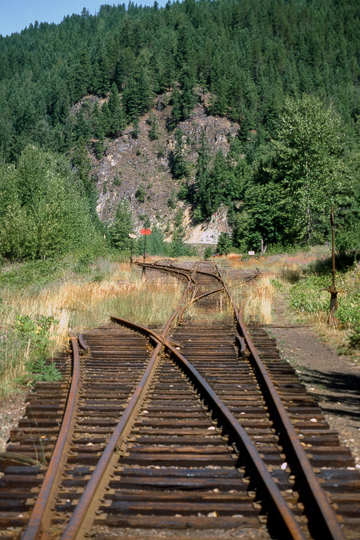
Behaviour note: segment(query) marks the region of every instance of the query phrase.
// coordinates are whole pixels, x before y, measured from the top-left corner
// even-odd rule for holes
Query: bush
[[[32,317],[26,315],[16,317],[16,322],[13,328],[9,328],[0,327],[0,376],[11,373],[20,373],[19,365],[22,361],[25,366],[25,374],[22,375],[20,382],[24,382],[33,383],[37,381],[55,381],[61,379],[61,374],[54,364],[46,363],[45,358],[49,354],[52,343],[50,339],[50,328],[52,324],[58,322],[52,317],[38,316]]]
[[[345,296],[339,300],[339,308],[336,313],[336,317],[343,323],[347,323],[360,325],[360,291],[358,291],[353,294],[349,294]]]
[[[212,250],[213,249],[209,246],[205,248],[204,254],[204,258],[205,260],[210,258],[212,255],[213,254]]]
[[[349,347],[353,349],[360,349],[360,324],[358,324],[348,333],[349,341]]]
[[[138,200],[140,203],[144,203],[146,194],[144,187],[141,185],[140,185],[135,194],[135,196]]]
[[[219,237],[217,246],[217,250],[219,254],[229,254],[232,248],[232,243],[230,234],[222,232]]]
[[[330,304],[330,296],[328,292],[320,292],[320,289],[327,288],[329,284],[329,280],[328,276],[309,276],[304,280],[300,281],[292,287],[290,294],[291,298],[291,306],[297,310],[309,313],[313,313],[319,311],[328,311]]]
[[[83,183],[71,172],[69,163],[66,159],[43,151],[30,144],[21,154],[18,167],[4,167],[0,172],[0,227],[2,232],[0,238],[0,254],[11,260],[29,260],[57,257],[70,252],[84,244],[91,245],[101,239],[91,220],[89,203]]]

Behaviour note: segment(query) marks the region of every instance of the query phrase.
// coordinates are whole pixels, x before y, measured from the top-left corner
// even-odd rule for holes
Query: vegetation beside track
[[[141,270],[124,262],[113,254],[95,259],[88,252],[74,260],[66,259],[59,261],[50,260],[8,265],[2,267],[0,275],[1,292],[0,313],[2,324],[0,328],[0,398],[15,392],[20,385],[33,383],[39,380],[56,380],[60,375],[53,366],[45,363],[45,358],[51,358],[66,342],[69,328],[78,333],[87,328],[93,328],[107,321],[111,315],[120,316],[141,324],[161,324],[168,319],[180,296],[179,283],[173,282],[161,285],[141,279]]]
[[[286,309],[289,321],[311,324],[316,332],[342,354],[349,354],[359,357],[360,343],[360,271],[359,262],[353,259],[338,258],[336,262],[337,271],[336,278],[337,289],[341,291],[338,297],[339,308],[335,315],[340,323],[336,328],[327,324],[330,302],[330,294],[325,289],[332,284],[330,252],[328,248],[317,247],[305,252],[301,252],[248,259],[235,254],[219,259],[220,264],[228,264],[231,269],[246,270],[260,269],[264,276],[252,282],[250,287],[233,284],[232,291],[238,304],[242,303],[243,314],[245,321],[267,324],[272,322],[271,304],[281,301]]]

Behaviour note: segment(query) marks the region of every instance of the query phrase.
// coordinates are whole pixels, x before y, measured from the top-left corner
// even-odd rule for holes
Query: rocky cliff
[[[173,179],[170,168],[172,153],[175,147],[175,132],[169,132],[166,127],[171,114],[170,95],[165,94],[158,97],[152,112],[156,117],[158,128],[158,139],[153,141],[149,137],[150,126],[147,121],[150,113],[142,117],[139,123],[140,133],[136,139],[132,136],[133,127],[129,126],[119,138],[107,141],[107,149],[103,158],[99,162],[93,157],[93,163],[97,179],[98,199],[97,211],[101,220],[108,221],[113,219],[120,199],[128,199],[133,214],[137,229],[141,228],[145,216],[149,217],[151,226],[157,225],[169,239],[173,221],[180,207],[183,214],[183,225],[186,232],[185,240],[192,243],[216,244],[220,233],[228,231],[226,209],[222,208],[214,215],[209,223],[202,225],[195,225],[192,221],[192,211],[190,206],[177,200],[176,196],[182,181]],[[191,116],[179,125],[184,134],[185,156],[190,165],[190,181],[194,180],[200,133],[204,130],[213,156],[220,148],[226,156],[229,149],[228,135],[235,136],[240,126],[225,119],[208,115],[204,101],[196,105]],[[139,198],[139,187],[142,194]]]

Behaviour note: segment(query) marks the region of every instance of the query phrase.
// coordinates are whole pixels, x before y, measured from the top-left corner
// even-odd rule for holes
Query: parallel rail
[[[111,478],[121,463],[125,463],[131,437],[141,411],[145,414],[144,404],[149,400],[149,390],[161,376],[162,368],[168,375],[172,371],[167,356],[187,378],[222,430],[241,458],[251,482],[255,487],[254,495],[261,503],[258,507],[268,515],[268,521],[278,538],[304,540],[309,534],[322,540],[344,540],[345,536],[316,476],[268,371],[257,352],[229,290],[216,265],[203,264],[207,270],[199,269],[199,265],[186,268],[178,266],[158,263],[153,265],[141,264],[143,268],[174,274],[188,281],[180,303],[161,333],[119,318],[112,317],[113,322],[144,336],[154,345],[150,359],[145,364],[143,373],[137,384],[129,394],[128,402],[119,413],[119,420],[100,445],[98,458],[91,458],[95,465],[84,471],[86,481],[75,505],[67,507],[71,515],[67,525],[62,518],[54,521],[54,511],[61,496],[61,478],[73,473],[73,467],[67,463],[69,450],[73,440],[75,426],[74,415],[81,407],[78,400],[79,358],[75,337],[71,337],[74,360],[74,368],[71,387],[59,437],[29,521],[21,537],[25,540],[33,540],[46,537],[51,523],[60,523],[60,529],[65,528],[59,536],[63,540],[84,538],[89,531],[94,520],[94,513],[99,511]],[[285,499],[267,462],[262,458],[257,446],[231,410],[234,404],[230,395],[224,393],[225,403],[210,385],[207,376],[217,372],[217,366],[208,368],[198,360],[200,371],[180,351],[168,334],[175,319],[181,320],[186,309],[190,304],[223,294],[224,290],[232,304],[236,320],[237,334],[234,344],[240,357],[246,354],[262,390],[270,420],[279,434],[278,439],[283,446],[287,462],[295,479],[295,485],[304,506],[309,525],[295,515]],[[218,502],[225,517],[220,521],[223,527],[241,525],[243,519],[227,517],[226,508]],[[181,517],[163,522],[164,528],[185,526]],[[139,509],[142,504],[125,502],[118,505],[123,508],[129,505]],[[80,345],[89,353],[87,340],[79,336]],[[211,526],[203,523],[200,518],[192,522],[194,527]],[[236,497],[230,495],[223,500],[234,501]],[[184,501],[179,507],[189,512]],[[195,410],[195,405],[189,404],[186,410]],[[141,518],[128,522],[142,524]],[[228,511],[234,513],[233,506],[229,502]],[[189,439],[199,445],[199,438]],[[123,496],[132,501],[131,493]],[[184,388],[185,396],[192,393]],[[150,501],[147,505],[147,511],[151,510]],[[207,506],[198,502],[199,508]],[[219,444],[211,438],[211,444]],[[163,503],[164,512],[168,503]],[[179,339],[176,332],[172,335]],[[67,465],[67,475],[64,472]]]

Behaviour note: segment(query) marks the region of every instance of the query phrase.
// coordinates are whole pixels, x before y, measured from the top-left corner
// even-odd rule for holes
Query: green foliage
[[[27,370],[31,373],[31,385],[39,381],[48,381],[46,382],[58,381],[62,379],[61,371],[59,371],[54,363],[47,363],[44,359],[40,359],[36,361],[27,363]]]
[[[270,166],[264,167],[264,173],[268,174],[281,194],[278,212],[286,205],[291,205],[293,210],[289,215],[288,224],[289,231],[293,238],[312,243],[317,243],[323,240],[328,220],[331,201],[334,202],[338,193],[351,181],[351,174],[344,162],[345,134],[340,118],[331,107],[325,108],[319,99],[305,95],[301,100],[286,99],[284,108],[277,129],[277,137],[274,141],[276,154]]]
[[[164,236],[158,227],[154,226],[151,229],[151,234],[147,236],[146,241],[146,253],[153,255],[165,255],[167,252],[167,243],[164,242]],[[144,251],[144,246],[145,238],[142,234],[137,243],[137,254],[142,255]],[[144,223],[144,227],[146,228],[150,227],[150,222]]]
[[[281,292],[284,292],[285,288],[283,284],[279,281],[276,279],[274,278],[270,280],[271,286],[272,284],[275,288],[276,289]]]
[[[349,344],[350,348],[355,349],[360,349],[360,324],[357,324],[348,334],[349,340]]]
[[[219,237],[217,247],[217,252],[220,254],[226,254],[230,253],[232,247],[232,243],[231,236],[227,233],[222,232]]]
[[[3,256],[11,260],[16,260],[45,258],[62,255],[87,242],[91,244],[101,241],[91,221],[88,200],[85,194],[85,189],[72,173],[66,159],[44,152],[33,146],[29,146],[22,153],[17,167],[4,167],[0,176],[0,193],[4,192],[3,204],[0,203],[0,225],[2,232],[0,240],[0,251]]]
[[[138,200],[140,203],[144,203],[145,201],[146,192],[144,187],[141,183],[135,194],[135,196]]]
[[[253,162],[250,169],[244,166],[238,187],[242,203],[230,213],[230,221],[234,231],[234,242],[240,249],[253,248],[264,251],[268,245],[274,244],[291,245],[298,243],[311,245],[324,242],[329,238],[329,223],[330,207],[334,205],[338,219],[339,231],[339,245],[346,249],[356,244],[355,233],[352,240],[346,244],[345,239],[347,232],[358,230],[357,218],[360,207],[354,194],[357,184],[354,164],[348,158],[348,143],[346,131],[339,116],[332,107],[326,108],[317,98],[305,95],[300,99],[287,98],[279,118],[272,121],[273,127],[272,152],[263,153],[263,158]]]
[[[336,311],[336,316],[341,322],[346,323],[358,325],[360,324],[360,290],[351,294],[349,294],[342,298],[340,297],[339,304],[339,308],[337,312]]]
[[[237,248],[263,249],[272,244],[317,243],[329,239],[328,210],[332,204],[336,210],[338,248],[343,251],[358,251],[360,235],[359,132],[360,74],[359,61],[358,2],[354,0],[311,2],[245,2],[220,0],[196,2],[169,3],[162,9],[134,5],[102,6],[96,15],[85,14],[68,16],[58,25],[42,23],[0,40],[0,156],[5,163],[18,164],[29,145],[68,155],[75,143],[95,137],[94,149],[98,160],[103,154],[104,137],[121,135],[127,122],[134,122],[133,137],[139,136],[139,117],[151,109],[155,93],[172,92],[169,128],[173,129],[189,116],[198,99],[194,89],[200,90],[208,112],[226,116],[242,126],[226,158],[219,155],[197,175],[195,186],[182,196],[193,204],[195,221],[206,219],[222,204],[233,206],[233,241]],[[0,211],[1,229],[5,226],[9,258],[48,256],[46,248],[39,250],[38,217],[30,205],[36,182],[34,177],[26,190],[27,202],[18,199],[17,192],[1,184]],[[80,163],[74,166],[85,187],[89,201],[92,226],[100,232],[101,226],[96,218],[94,184]],[[173,173],[177,179],[187,175],[185,155],[175,155]],[[93,108],[87,96],[90,92],[97,97]],[[156,140],[156,125],[148,135]],[[99,107],[100,99],[108,96],[109,100]],[[4,175],[10,186],[11,170]],[[167,95],[160,102],[167,106]]]
[[[206,260],[210,258],[213,254],[212,249],[210,246],[208,246],[205,248],[204,255],[204,259]]]
[[[189,245],[185,244],[183,239],[184,237],[184,230],[180,227],[178,227],[173,230],[172,239],[171,243],[167,247],[167,255],[172,256],[170,257],[188,256],[192,254]]]
[[[131,133],[133,138],[136,140],[141,132],[139,124],[139,118],[136,116],[133,121],[133,129]]]
[[[121,105],[117,85],[113,81],[111,88],[108,105],[111,116],[111,120],[110,129],[108,134],[113,135],[119,136],[126,127],[126,115]]]
[[[320,276],[310,275],[305,279],[300,281],[292,287],[290,292],[291,306],[298,311],[304,311],[302,312],[312,313],[320,311],[328,311],[330,304],[330,295],[327,291],[320,292],[320,290],[329,286],[329,276]]]
[[[98,160],[101,160],[105,152],[104,141],[100,139],[100,140],[95,141],[94,145],[94,149],[95,155]]]
[[[203,95],[210,90],[213,97],[211,107],[214,114],[225,114],[241,124],[244,144],[252,131],[264,126],[270,132],[285,95],[300,96],[304,91],[320,97],[328,104],[331,99],[351,129],[355,131],[359,112],[359,34],[357,30],[358,4],[356,0],[333,2],[328,1],[306,4],[301,2],[269,3],[227,1],[217,0],[210,2],[174,2],[161,9],[133,5],[103,5],[96,15],[66,17],[59,25],[42,23],[0,40],[0,147],[6,160],[16,160],[30,141],[52,150],[69,151],[73,135],[86,137],[86,115],[81,113],[74,125],[68,122],[68,114],[72,106],[90,92],[102,97],[112,94],[114,86],[123,94],[123,108],[131,121],[151,108],[154,92],[160,93],[180,85],[177,108],[173,115],[174,124],[187,117],[197,99],[193,88],[200,87]],[[173,111],[176,100],[173,95]]]
[[[179,128],[174,135],[176,140],[171,169],[172,173],[175,178],[181,178],[188,175],[188,164],[185,158],[185,150],[184,135],[183,131]]]
[[[156,140],[159,138],[158,129],[158,124],[157,119],[155,114],[151,111],[150,113],[147,121],[151,128],[149,132],[149,137],[151,141]]]
[[[56,381],[62,378],[61,374],[54,364],[50,363],[46,363],[45,359],[50,351],[51,343],[49,338],[51,325],[56,322],[53,317],[36,316],[32,318],[26,315],[17,317],[14,329],[14,336],[18,339],[17,346],[20,349],[26,346],[28,359],[26,363],[26,368],[31,378],[31,383],[38,381]]]
[[[183,218],[183,210],[180,208],[179,208],[175,216],[174,222],[174,226],[177,228],[181,226]]]
[[[129,203],[125,200],[121,200],[118,206],[114,221],[109,227],[109,231],[112,245],[119,251],[123,251],[130,248],[130,241],[129,234],[133,232],[133,228],[132,215],[129,208]]]
[[[95,263],[92,254],[90,253],[86,253],[81,256],[80,256],[77,264],[73,270],[77,273],[88,273],[90,270],[90,265]]]

